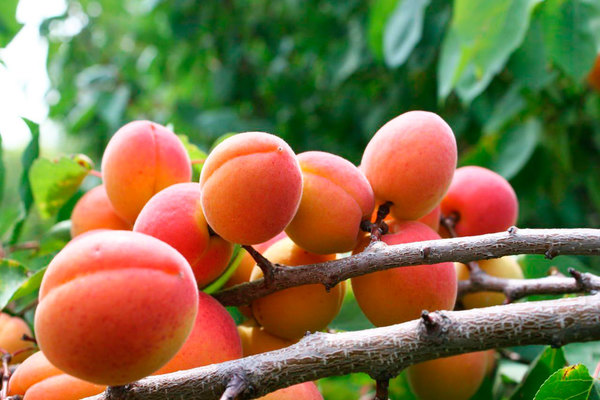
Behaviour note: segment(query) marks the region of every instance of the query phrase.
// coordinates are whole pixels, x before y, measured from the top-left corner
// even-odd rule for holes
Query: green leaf
[[[386,24],[391,14],[399,3],[404,0],[375,0],[372,4],[369,13],[368,36],[368,43],[371,50],[378,60],[383,60],[383,44],[384,30],[387,24]]]
[[[225,270],[223,274],[208,286],[202,289],[205,293],[210,294],[214,293],[223,287],[236,270],[244,256],[245,250],[242,249],[240,245],[236,244],[231,258],[228,265]]]
[[[596,42],[592,25],[593,21],[600,17],[598,9],[585,0],[546,0],[543,5],[541,17],[543,22],[543,29],[549,57],[567,74],[575,80],[582,80],[590,71],[594,63],[597,52]]]
[[[600,358],[600,341],[593,341],[595,342],[573,343],[563,346],[563,350],[566,358],[569,364],[583,364],[590,370],[594,370],[596,367]]]
[[[14,260],[2,259],[0,262],[0,310],[2,310],[8,303],[23,283],[27,281],[27,272],[24,266]]]
[[[340,312],[338,314],[335,318],[328,326],[332,329],[347,331],[352,331],[373,328],[373,324],[365,317],[358,304],[348,282],[346,281],[347,289]]]
[[[0,3],[0,47],[5,47],[20,30],[21,26],[16,19],[16,11],[19,0],[2,0]]]
[[[344,400],[357,398],[357,394],[373,388],[374,382],[367,374],[361,373],[356,373],[343,376],[337,376],[320,379],[318,383],[320,391],[325,399],[332,400]]]
[[[237,134],[236,132],[228,132],[230,133],[226,133],[218,137],[213,143],[209,151],[209,153],[212,152],[213,149],[222,142],[228,138],[233,136]]]
[[[73,159],[68,157],[61,157],[58,161],[54,161],[43,158],[37,159],[31,167],[29,175],[34,198],[40,214],[44,218],[48,218],[56,214],[59,210],[77,191],[82,182],[88,174],[90,170],[89,166],[85,166]]]
[[[542,129],[540,122],[536,119],[531,118],[524,123],[513,128],[501,135],[496,147],[496,155],[490,167],[508,180],[515,176],[525,165],[531,157],[539,141]]]
[[[450,28],[443,41],[438,68],[438,98],[445,99],[454,88],[462,100],[467,103],[471,101],[485,89],[496,74],[501,71],[513,51],[520,46],[526,34],[532,9],[542,0],[504,0],[486,1],[454,0],[454,11]]]
[[[71,220],[63,220],[52,227],[43,235],[40,241],[40,245],[39,254],[46,254],[55,252],[61,250],[71,239]]]
[[[16,301],[22,298],[30,295],[34,293],[39,290],[44,275],[46,270],[46,266],[32,275],[23,282],[13,294],[9,301]]]
[[[484,134],[488,135],[500,132],[502,128],[526,107],[526,103],[521,93],[521,88],[518,84],[510,87],[506,93],[494,105],[493,111],[483,128]]]
[[[185,148],[192,163],[193,176],[192,181],[197,182],[199,178],[202,169],[207,156],[207,154],[197,146],[195,144],[191,143],[187,135],[180,134],[177,135],[183,144]]]
[[[570,267],[582,272],[595,272],[589,268],[576,257],[572,256],[562,255],[551,260],[542,255],[522,255],[518,257],[518,261],[522,268],[525,279],[530,279],[539,278],[547,276],[551,268],[555,268],[564,275],[569,275],[568,270]]]
[[[541,353],[539,357],[533,362],[527,374],[510,398],[510,400],[517,400],[521,399],[526,400],[532,399],[544,381],[555,372],[566,365],[566,361],[562,349],[554,349],[548,346],[545,351]]]
[[[3,155],[3,149],[2,136],[0,136],[0,204],[1,206],[3,200],[4,194],[5,180],[6,176],[6,172]]]
[[[573,400],[587,400],[590,393],[593,387],[594,382],[587,368],[583,365],[572,365],[557,371],[548,378],[543,384],[535,396],[534,400],[562,400],[566,399]]]
[[[402,0],[397,5],[394,11],[387,21],[385,28],[383,39],[383,49],[386,64],[390,67],[399,67],[406,61],[414,48],[420,40],[423,32],[423,23],[425,15],[425,11],[431,0]]]

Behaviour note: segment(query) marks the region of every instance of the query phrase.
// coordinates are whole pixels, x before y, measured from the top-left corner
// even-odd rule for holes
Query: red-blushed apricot
[[[169,373],[227,361],[242,358],[242,344],[234,321],[225,308],[217,301],[209,295],[199,292],[198,312],[192,332],[178,353],[165,365],[157,371],[154,375]]]
[[[588,82],[592,87],[598,91],[600,91],[600,54],[596,57],[594,65],[587,78]]]
[[[391,212],[396,220],[415,220],[427,214],[439,203],[450,184],[456,166],[457,152],[455,137],[447,123],[435,113],[420,111],[411,111],[394,118],[379,129],[368,144],[363,154],[361,168],[369,181],[379,203],[392,201]]]
[[[295,385],[275,391],[257,399],[258,400],[323,400],[323,398],[314,382],[306,382]]]
[[[524,277],[521,267],[513,256],[506,256],[496,259],[482,260],[478,261],[480,268],[488,274],[496,277],[512,279],[523,279]],[[502,304],[506,298],[504,294],[499,292],[490,292],[485,291],[481,292],[467,294],[462,297],[462,303],[466,309],[488,307]],[[470,275],[467,266],[461,263],[455,263],[458,280],[468,280]]]
[[[319,284],[304,285],[282,290],[256,300],[252,304],[253,314],[259,324],[264,327],[267,332],[282,338],[292,340],[298,339],[305,335],[307,331],[313,332],[323,330],[332,321],[340,310],[345,292],[345,282],[342,282],[327,292],[324,286]],[[284,238],[270,247],[263,255],[273,263],[279,263],[289,267],[323,262],[336,259],[336,255],[320,255],[306,251],[295,244],[288,238]],[[251,276],[252,281],[263,277],[262,271],[256,265]]]
[[[467,166],[457,169],[449,189],[441,203],[441,211],[444,216],[456,215],[457,221],[454,228],[458,236],[469,236],[504,231],[516,223],[518,212],[518,203],[516,195],[510,184],[500,175],[488,169],[477,166]]]
[[[417,221],[426,225],[435,231],[439,231],[440,225],[441,208],[438,204],[431,212],[424,216]],[[389,233],[397,233],[400,227],[403,223],[403,221],[398,221],[390,217],[385,217],[387,218],[383,220],[388,224]]]
[[[313,253],[322,254],[340,253],[350,251],[355,247],[360,231],[361,221],[368,220],[374,208],[374,194],[369,182],[360,170],[351,163],[343,158],[333,154],[319,151],[310,151],[298,155],[298,159],[303,176],[303,187],[300,205],[296,214],[285,231],[292,240],[301,247]]]
[[[143,233],[157,238],[170,245],[180,252],[190,264],[200,288],[205,286],[219,276],[226,268],[233,251],[233,245],[220,237],[210,233],[200,205],[200,185],[196,183],[183,183],[173,185],[161,191],[152,197],[144,207],[135,222],[134,231]]]
[[[24,400],[77,400],[98,394],[105,390],[106,386],[93,384],[66,374],[61,371],[50,363],[41,351],[34,354],[19,366],[11,377],[9,383],[9,396],[19,395],[24,396]]]
[[[476,393],[485,376],[488,356],[485,351],[473,353],[469,353],[432,360],[410,366],[407,370],[407,377],[412,390],[420,400],[468,400]]]
[[[395,268],[368,274],[351,279],[352,289],[359,305],[366,317],[376,326],[385,326],[400,323],[418,318],[423,310],[433,311],[438,310],[452,310],[456,301],[457,289],[457,281],[455,269],[452,263],[441,263],[437,264]],[[410,221],[401,224],[397,233],[382,235],[382,240],[389,245],[439,239],[439,235],[429,227],[419,222]],[[362,242],[360,252],[367,243]]]
[[[276,136],[261,132],[246,132],[228,138],[215,147],[206,160],[200,178],[202,188],[201,201],[205,217],[212,229],[227,241],[247,245],[257,244],[270,239],[282,231],[289,224],[297,210],[302,192],[302,175],[295,155],[287,143]]]
[[[5,313],[0,313],[0,349],[16,355],[11,358],[11,363],[19,363],[23,361],[35,351],[21,351],[31,347],[32,346],[31,342],[22,340],[23,335],[32,336],[31,330],[25,321],[18,317],[12,317]]]
[[[263,327],[257,325],[255,321],[249,320],[237,326],[242,343],[244,357],[275,350],[290,346],[297,342],[277,337],[265,331]]]
[[[75,237],[85,232],[98,229],[127,230],[131,230],[131,225],[117,215],[106,193],[104,185],[100,185],[90,190],[79,199],[74,208],[71,215],[71,237]]]
[[[183,256],[169,245],[151,236],[129,231],[98,231],[85,234],[65,246],[50,263],[42,281],[35,318],[35,329],[38,345],[50,362],[62,371],[81,379],[102,385],[122,385],[137,380],[154,372],[168,362],[182,346],[192,329],[198,308],[198,292],[192,270]]]
[[[167,128],[151,121],[134,121],[123,126],[116,132],[107,145],[102,160],[102,175],[107,194],[117,214],[127,222],[133,225],[137,216],[147,201],[155,194],[161,190],[173,184],[191,181],[192,176],[190,159],[183,145],[177,136]]]

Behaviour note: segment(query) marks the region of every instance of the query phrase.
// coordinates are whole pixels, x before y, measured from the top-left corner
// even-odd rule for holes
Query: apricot
[[[51,364],[40,350],[31,356],[26,361],[19,365],[9,381],[9,395],[20,395],[24,396],[24,400],[77,400],[98,394],[105,390],[106,386],[93,384],[66,374]]]
[[[435,231],[439,231],[440,225],[441,208],[438,204],[431,212],[417,220],[426,225]],[[388,224],[389,233],[394,233],[398,232],[399,228],[403,222],[401,221],[397,221],[391,218],[387,218],[383,220]]]
[[[71,215],[71,237],[75,237],[85,232],[97,229],[130,230],[132,226],[117,215],[106,193],[104,185],[100,185],[90,190],[79,199],[74,208]]]
[[[183,256],[169,245],[151,236],[129,231],[100,231],[86,233],[65,246],[50,263],[42,281],[34,323],[39,347],[53,365],[68,374],[84,380],[103,385],[123,385],[151,374],[168,362],[182,346],[192,329],[198,308],[198,292],[192,270]]]
[[[487,363],[487,356],[486,351],[470,353],[436,359],[413,365],[407,368],[407,377],[412,390],[420,400],[468,400],[476,393],[485,376]]]
[[[378,130],[366,147],[362,157],[361,168],[372,186],[378,203],[392,201],[391,213],[396,220],[416,220],[427,214],[439,203],[450,184],[456,167],[457,155],[456,141],[453,132],[446,122],[435,113],[420,111],[412,111],[403,114],[389,121]]]
[[[151,121],[134,121],[123,126],[116,132],[107,145],[102,160],[102,175],[108,197],[116,212],[122,219],[133,225],[137,216],[147,201],[155,194],[161,190],[173,184],[191,181],[192,174],[190,159],[183,145],[177,136],[167,128]]]
[[[305,382],[300,384],[294,385],[286,388],[280,389],[265,396],[258,398],[258,400],[323,400],[323,398],[314,382]]]
[[[304,285],[282,290],[256,300],[252,304],[252,312],[257,321],[267,332],[282,338],[292,340],[298,339],[305,335],[307,331],[313,332],[323,330],[332,321],[340,310],[345,292],[345,285],[343,281],[327,292],[324,286],[319,284]],[[301,265],[318,263],[336,259],[336,255],[320,255],[309,252],[301,248],[288,238],[284,238],[271,246],[263,255],[273,263],[278,263],[290,267]],[[263,274],[257,265],[251,273],[251,280],[262,278]]]
[[[352,288],[358,304],[367,318],[376,326],[385,326],[400,323],[418,318],[423,310],[433,311],[438,310],[452,310],[456,301],[457,289],[457,279],[453,264],[447,262],[438,264],[394,268],[357,277],[351,279]],[[419,222],[409,221],[400,224],[398,233],[383,235],[381,240],[390,245],[439,239],[439,235],[429,227]],[[364,247],[369,241],[360,244]]]
[[[32,336],[31,330],[25,321],[18,317],[12,317],[5,313],[0,313],[0,349],[12,353],[20,352],[11,358],[11,363],[21,363],[35,351],[31,351],[19,352],[32,346],[32,343],[22,340],[23,335]]]
[[[199,292],[198,313],[192,330],[186,342],[172,359],[155,373],[155,375],[169,373],[227,361],[242,358],[242,344],[237,328],[233,319],[224,307],[209,295]]]
[[[506,256],[496,259],[482,260],[477,262],[481,269],[490,275],[502,278],[515,279],[523,279],[524,277],[521,267],[513,256]],[[497,292],[483,292],[467,294],[462,297],[462,303],[466,309],[488,307],[503,304],[506,298],[504,294]],[[468,280],[470,275],[466,265],[459,263],[455,263],[458,280]]]
[[[292,219],[298,208],[302,192],[302,176],[298,162],[292,150],[286,142],[276,136],[260,132],[246,132],[229,137],[215,147],[206,160],[199,180],[202,188],[201,202],[205,217],[212,229],[227,241],[247,245],[257,244],[270,239],[282,231]]]
[[[310,151],[298,155],[298,159],[303,176],[303,185],[301,201],[297,212],[285,231],[292,240],[301,247],[311,252],[319,254],[330,254],[350,251],[355,247],[360,231],[361,221],[369,219],[374,208],[374,196],[373,191],[368,181],[361,171],[350,162],[334,154],[317,151]]]
[[[587,78],[589,85],[598,91],[600,91],[600,54],[596,57],[594,65]]]
[[[518,203],[516,195],[508,181],[498,174],[488,169],[477,166],[467,166],[457,169],[449,189],[441,203],[441,211],[444,216],[456,215],[457,221],[454,228],[458,236],[470,236],[503,231],[516,224],[518,212]]]
[[[201,190],[199,183],[182,183],[173,185],[161,191],[152,197],[141,211],[135,223],[133,230],[155,237],[170,245],[180,252],[190,264],[195,275],[198,286],[202,288],[215,279],[225,270],[233,251],[233,245],[215,234],[211,234],[201,208],[200,201]]]
[[[265,331],[263,327],[257,325],[255,321],[250,320],[241,324],[237,327],[242,343],[244,357],[257,354],[275,350],[290,346],[296,342],[296,341],[289,340],[277,337]]]

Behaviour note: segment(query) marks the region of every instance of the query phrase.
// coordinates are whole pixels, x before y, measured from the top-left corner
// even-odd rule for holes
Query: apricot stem
[[[263,273],[265,285],[269,287],[273,281],[274,283],[275,273],[275,266],[267,259],[255,249],[249,245],[243,245],[242,247],[249,253]]]
[[[376,393],[374,399],[375,400],[388,400],[388,396],[389,380],[387,379],[382,379],[384,380],[377,379],[376,382]]]
[[[455,229],[456,224],[459,220],[460,218],[458,214],[456,213],[452,213],[447,216],[446,216],[442,214],[440,217],[440,225],[444,227],[448,232],[452,238],[454,238],[458,237],[458,236]]]
[[[247,384],[246,380],[243,376],[238,374],[234,374],[231,379],[228,383],[224,392],[220,399],[221,400],[234,400],[247,388]]]
[[[1,352],[3,353],[1,358],[2,360],[2,385],[0,391],[0,400],[4,400],[7,398],[9,381],[11,376],[11,372],[8,365],[12,358],[12,354],[2,349],[0,349]]]

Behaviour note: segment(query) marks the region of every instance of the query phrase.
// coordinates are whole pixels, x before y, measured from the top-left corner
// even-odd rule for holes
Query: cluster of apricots
[[[191,160],[179,138],[167,128],[149,121],[133,121],[115,132],[102,158],[102,185],[90,190],[77,202],[71,217],[73,239],[53,258],[43,278],[34,323],[35,335],[41,351],[21,364],[10,382],[10,394],[25,395],[26,400],[76,399],[102,392],[107,385],[123,385],[153,374],[162,374],[230,360],[289,346],[309,332],[325,330],[338,313],[350,286],[364,315],[377,327],[418,319],[423,310],[452,310],[457,300],[457,279],[468,279],[468,269],[460,264],[445,263],[391,269],[354,278],[328,290],[322,285],[307,285],[280,290],[240,308],[249,319],[237,327],[227,310],[201,290],[224,273],[231,260],[235,243],[252,247],[273,263],[289,267],[331,261],[343,254],[363,252],[370,239],[360,228],[375,215],[378,204],[391,204],[391,214],[385,219],[390,231],[380,238],[389,245],[458,236],[477,235],[505,230],[517,222],[518,202],[511,185],[499,175],[485,168],[470,166],[456,169],[457,155],[455,136],[446,122],[433,112],[413,111],[398,116],[381,127],[368,144],[359,167],[334,154],[317,151],[295,154],[287,143],[277,136],[260,132],[239,133],[219,143],[205,160],[199,182],[192,182]],[[468,399],[478,388],[487,370],[493,367],[494,352],[474,353],[434,360],[408,368],[408,376],[412,389],[422,399]],[[317,400],[323,398],[311,381],[269,394],[265,399]],[[244,254],[227,287],[261,278],[263,273],[249,253]],[[495,276],[522,277],[520,268],[511,257],[481,262],[481,268]],[[484,307],[503,303],[502,294],[476,293],[462,298],[462,307]],[[439,226],[440,214],[454,221],[453,233]],[[14,337],[4,337],[0,328],[0,347],[14,349]]]

